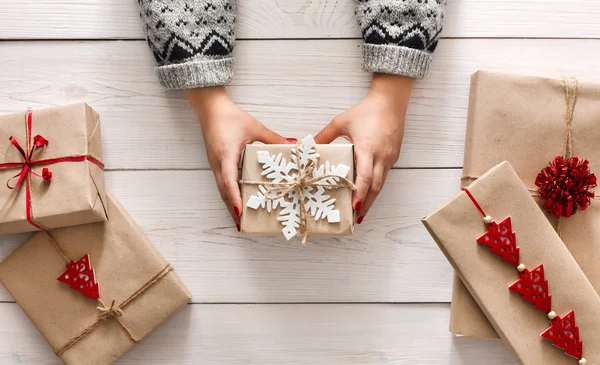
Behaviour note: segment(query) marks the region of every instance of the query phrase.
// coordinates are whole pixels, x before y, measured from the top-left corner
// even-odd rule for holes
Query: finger
[[[237,217],[231,204],[226,190],[223,183],[222,176],[219,170],[215,170],[215,178],[216,182],[221,198],[225,205],[236,226],[237,230],[240,231],[239,217]]]
[[[334,120],[327,125],[316,135],[315,140],[316,144],[329,144],[342,135],[342,133],[339,127],[339,124],[335,118]]]
[[[388,169],[387,170],[383,164],[376,164],[373,170],[373,179],[371,184],[367,195],[361,208],[358,213],[357,223],[360,224],[371,208],[382,190],[387,177]]]
[[[356,150],[356,179],[355,183],[357,190],[354,192],[353,203],[354,210],[359,212],[366,198],[373,180],[373,155],[369,152],[360,150]]]
[[[221,164],[221,168],[222,186],[232,209],[234,213],[236,222],[238,221],[242,211],[242,201],[240,189],[238,181],[238,168],[239,154],[238,157],[223,160]]]
[[[256,141],[258,141],[267,144],[279,144],[296,143],[298,139],[294,138],[286,138],[276,133],[264,126],[264,125],[260,124],[258,131],[254,137]]]

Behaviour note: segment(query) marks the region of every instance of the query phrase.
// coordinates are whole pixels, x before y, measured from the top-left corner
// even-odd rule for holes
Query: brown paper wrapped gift
[[[190,301],[190,294],[170,266],[160,255],[149,240],[113,197],[109,195],[108,204],[111,221],[40,232],[0,263],[0,280],[56,352],[66,364],[81,365],[100,365],[111,364],[165,320],[184,306]],[[89,255],[99,287],[100,300],[90,299],[56,279],[66,271],[66,263],[71,260],[76,261],[85,255]]]
[[[508,287],[520,278],[515,265],[503,261],[487,247],[476,242],[488,229],[481,214],[466,193],[462,192],[448,203],[422,221],[425,225],[495,329],[523,365],[572,365],[578,362],[539,335],[551,327],[547,312],[539,310],[531,303],[522,299],[520,294],[510,291]],[[552,301],[551,308],[558,316],[563,317],[571,311],[575,312],[575,323],[579,328],[580,339],[583,343],[583,353],[588,365],[600,363],[600,298],[578,265],[509,163],[503,162],[490,170],[467,188],[485,212],[499,223],[507,217],[512,218],[512,231],[516,232],[516,244],[520,249],[520,262],[531,270],[542,264]]]
[[[555,156],[568,154],[589,160],[591,172],[600,173],[600,85],[579,80],[567,79],[552,79],[504,74],[479,71],[472,76],[463,177],[463,186],[468,184],[496,164],[507,159],[514,168],[527,188],[534,190],[536,176]],[[560,218],[560,236],[596,290],[600,289],[600,216],[600,201],[594,200],[585,211],[580,211],[569,218]],[[497,337],[496,333],[458,278],[455,278],[451,312],[450,330],[459,336],[476,337]],[[547,214],[548,220],[558,229],[558,219]]]
[[[301,166],[312,165],[310,169],[332,177],[324,179],[313,179],[314,175],[310,172],[305,175],[312,180],[315,186],[304,186],[303,191],[307,202],[320,200],[318,194],[314,196],[309,195],[319,191],[325,194],[320,196],[326,204],[330,199],[335,199],[331,206],[333,216],[323,216],[318,221],[314,215],[319,215],[319,211],[306,204],[306,234],[312,236],[335,236],[352,235],[354,227],[354,214],[352,206],[353,185],[351,181],[354,175],[353,167],[354,163],[353,146],[348,144],[337,144],[315,145],[313,138],[308,136],[297,145],[302,148],[297,150],[295,144],[275,145],[250,145],[246,146],[242,172],[242,182],[243,213],[241,219],[241,231],[245,233],[265,235],[282,235],[282,230],[288,240],[297,234],[302,239],[301,224],[296,221],[295,228],[288,232],[280,220],[283,214],[281,206],[275,207],[274,201],[269,201],[266,196],[284,195],[285,201],[292,201],[289,196],[297,193],[293,185],[302,171],[289,167],[296,155],[295,151],[300,154]],[[267,164],[276,165],[275,170],[280,167],[293,177],[282,178],[274,185],[268,185],[275,181],[272,174],[278,175],[278,171],[268,170]],[[319,157],[312,163],[308,162],[312,159],[308,154],[302,157],[303,145],[306,152],[313,147]],[[252,209],[252,202],[256,203]]]
[[[58,107],[0,116],[0,234],[10,234],[45,229],[50,229],[102,221],[107,219],[105,209],[106,196],[104,184],[100,123],[98,114],[86,104],[77,104],[68,106]]]

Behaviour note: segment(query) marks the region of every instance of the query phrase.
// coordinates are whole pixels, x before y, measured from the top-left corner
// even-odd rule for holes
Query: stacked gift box
[[[600,167],[599,131],[600,111],[597,104],[600,99],[600,85],[570,78],[551,79],[480,71],[472,75],[462,184],[463,192],[425,219],[424,223],[456,271],[451,308],[450,330],[459,336],[479,338],[501,337],[522,364],[600,364],[600,302],[597,291],[600,285],[600,273],[597,263],[600,258],[600,206],[594,193],[596,178],[593,173]]]
[[[104,185],[100,120],[98,114],[86,104],[74,105],[19,113],[0,117],[0,181],[7,186],[0,188],[0,234],[40,231],[0,263],[0,280],[65,364],[111,364],[158,326],[190,301],[191,296],[172,268],[156,250],[148,238]]]

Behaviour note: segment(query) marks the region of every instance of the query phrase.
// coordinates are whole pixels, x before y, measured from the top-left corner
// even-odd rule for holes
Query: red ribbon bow
[[[44,228],[33,220],[31,204],[31,196],[30,175],[32,174],[41,178],[48,182],[52,180],[52,172],[46,167],[42,168],[42,173],[40,174],[34,171],[33,166],[50,165],[65,162],[75,162],[90,161],[104,170],[104,166],[101,162],[90,156],[83,156],[65,157],[41,160],[33,160],[33,155],[36,149],[42,148],[48,146],[49,141],[40,135],[36,135],[31,142],[32,118],[32,111],[28,110],[26,113],[27,148],[23,149],[16,139],[12,135],[9,139],[14,147],[17,149],[23,158],[23,162],[0,163],[0,169],[21,168],[21,172],[10,178],[6,184],[9,189],[15,189],[21,186],[25,181],[26,189],[26,212],[28,222],[39,230],[44,230]],[[18,179],[15,185],[10,185],[14,179]]]
[[[43,168],[41,175],[34,171],[33,166],[40,164],[40,161],[32,161],[33,154],[36,148],[40,148],[48,145],[48,141],[43,136],[38,135],[34,137],[34,144],[28,153],[22,148],[16,139],[12,135],[9,139],[13,145],[19,152],[25,161],[21,163],[11,163],[12,167],[18,166],[22,166],[21,172],[8,180],[6,185],[10,189],[14,189],[20,186],[25,179],[28,173],[31,173],[42,178],[50,183],[52,176],[52,172],[50,172],[48,168]],[[13,186],[10,182],[17,178],[19,179]],[[1,164],[0,169],[4,166],[9,164]]]

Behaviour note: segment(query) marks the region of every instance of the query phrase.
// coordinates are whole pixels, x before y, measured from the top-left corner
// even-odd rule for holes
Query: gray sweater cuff
[[[229,57],[221,59],[194,61],[157,67],[156,70],[160,81],[163,86],[169,89],[180,89],[197,88],[226,85],[233,79],[234,57]]]
[[[422,78],[427,74],[432,58],[431,54],[427,52],[405,47],[389,45],[363,44],[363,67],[364,71],[400,75],[418,79]]]

